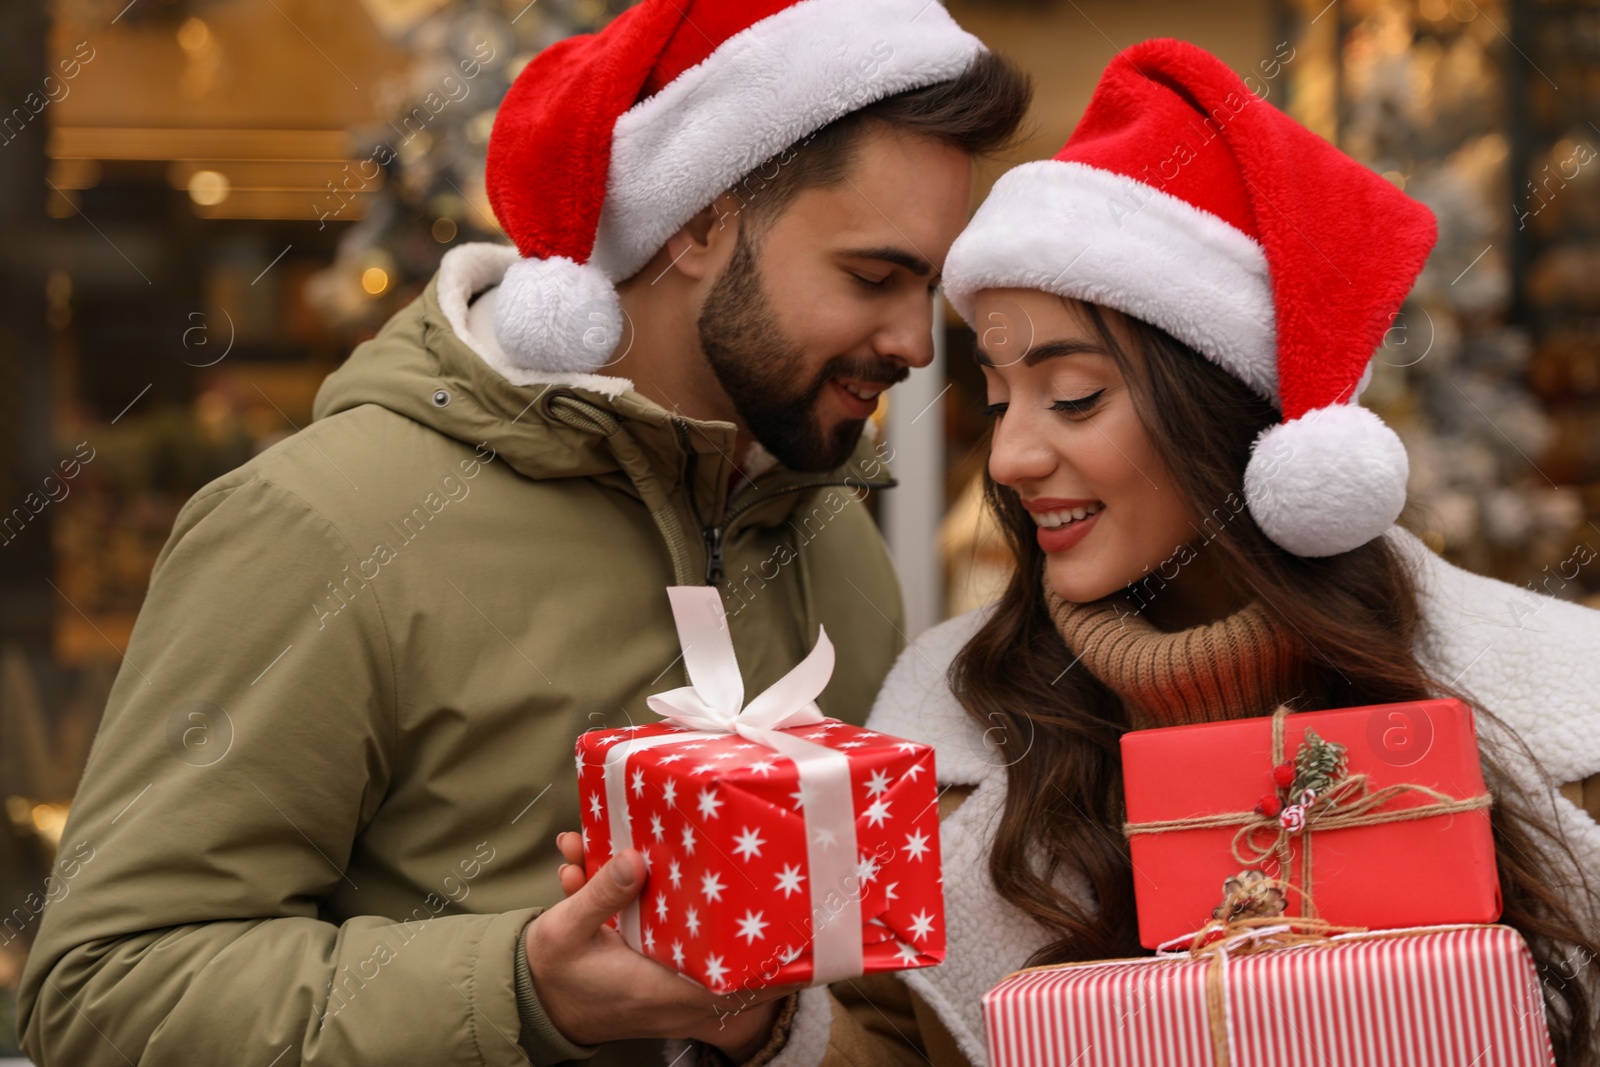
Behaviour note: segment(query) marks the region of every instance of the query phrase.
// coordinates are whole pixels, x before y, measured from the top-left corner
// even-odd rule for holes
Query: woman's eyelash
[[[1085,413],[1094,407],[1105,390],[1103,388],[1093,393],[1081,398],[1056,401],[1052,405],[1052,410],[1075,413]]]
[[[1082,398],[1060,400],[1052,403],[1051,410],[1076,414],[1083,414],[1093,409],[1105,391],[1103,388]],[[980,414],[987,419],[997,418],[1003,415],[1008,404],[1003,402],[987,405],[980,410]]]

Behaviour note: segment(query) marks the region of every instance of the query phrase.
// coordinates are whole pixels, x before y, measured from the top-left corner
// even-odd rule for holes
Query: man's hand
[[[586,881],[580,835],[568,832],[557,839],[567,863],[558,872],[566,899],[543,913],[527,927],[525,947],[537,994],[548,1018],[566,1038],[581,1045],[630,1038],[694,1038],[716,1046],[737,1062],[746,1059],[768,1041],[782,999],[799,987],[790,986],[713,995],[693,980],[629,948],[617,932],[604,923],[640,894],[646,878],[642,859],[634,849],[620,852]]]

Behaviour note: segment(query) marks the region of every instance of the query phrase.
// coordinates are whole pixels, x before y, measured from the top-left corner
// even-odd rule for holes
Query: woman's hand
[[[547,1016],[561,1033],[576,1044],[595,1044],[628,1038],[694,1038],[716,1046],[737,1062],[747,1059],[768,1040],[782,1000],[799,986],[777,987],[715,995],[687,977],[631,949],[605,922],[638,896],[645,882],[642,857],[632,849],[617,854],[589,880],[584,875],[581,839],[575,832],[558,836],[558,845],[568,862],[557,872],[566,899],[542,914],[527,927],[525,946],[535,988]]]

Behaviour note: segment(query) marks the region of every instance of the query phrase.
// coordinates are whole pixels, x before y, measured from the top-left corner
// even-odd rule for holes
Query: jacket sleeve
[[[513,964],[515,971],[515,988],[520,1024],[520,1042],[533,1064],[542,1064],[587,1060],[599,1050],[598,1046],[580,1046],[570,1041],[558,1030],[545,1013],[536,992],[524,945],[526,931],[525,927],[513,948]]]
[[[328,520],[295,493],[261,478],[212,486],[187,503],[160,557],[75,799],[18,999],[23,1048],[39,1067],[186,1063],[507,1065],[565,1060],[572,1046],[523,1033],[513,967],[522,931],[538,909],[483,915],[457,913],[441,895],[421,891],[406,914],[333,916],[325,909],[340,890],[358,891],[347,870],[361,831],[384,797],[396,759],[397,709],[403,702],[376,582],[334,614],[336,587],[361,558]]]

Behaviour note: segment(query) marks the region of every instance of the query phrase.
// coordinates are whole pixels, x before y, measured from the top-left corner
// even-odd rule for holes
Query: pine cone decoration
[[[1283,915],[1286,910],[1286,895],[1262,871],[1251,869],[1242,871],[1226,880],[1223,887],[1223,900],[1213,912],[1213,918],[1231,922],[1241,918],[1272,917]]]

